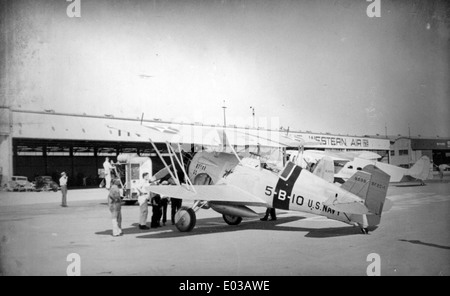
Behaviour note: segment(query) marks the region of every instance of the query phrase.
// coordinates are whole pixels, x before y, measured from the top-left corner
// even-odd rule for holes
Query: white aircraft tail
[[[407,175],[420,180],[424,180],[428,179],[432,166],[430,159],[426,156],[422,156],[409,170],[408,168]]]
[[[330,183],[334,183],[334,163],[333,161],[330,157],[326,156],[319,160],[313,172],[315,175],[325,180]]]
[[[356,173],[340,187],[356,195],[362,199],[369,212],[368,217],[375,215],[379,219],[383,210],[390,179],[390,176],[381,170],[372,165],[367,165],[363,170]]]

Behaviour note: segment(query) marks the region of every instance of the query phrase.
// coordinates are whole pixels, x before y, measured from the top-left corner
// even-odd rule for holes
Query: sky
[[[68,17],[67,8],[72,3],[64,0],[2,1],[2,49],[1,104],[20,110],[39,110],[52,109],[57,112],[99,115],[110,114],[120,117],[170,120],[223,125],[225,105],[227,124],[254,126],[251,106],[255,111],[255,125],[276,129],[281,127],[293,130],[356,135],[377,134],[396,134],[430,137],[450,137],[449,42],[450,20],[450,3],[444,0],[402,1],[379,0],[380,17],[369,18],[366,11],[371,2],[362,0],[278,1],[157,1],[79,0],[81,17]]]

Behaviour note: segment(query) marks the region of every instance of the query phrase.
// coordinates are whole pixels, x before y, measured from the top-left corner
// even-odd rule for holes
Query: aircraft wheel
[[[227,215],[223,215],[223,218],[225,222],[229,225],[237,225],[241,223],[242,219],[242,217]]]
[[[184,207],[184,206],[180,208],[180,210],[176,213],[175,218],[175,225],[177,229],[181,232],[187,232],[191,231],[194,227],[196,223],[196,216],[194,211],[192,208]]]

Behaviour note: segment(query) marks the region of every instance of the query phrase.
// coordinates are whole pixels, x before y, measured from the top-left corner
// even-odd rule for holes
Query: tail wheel
[[[242,219],[242,217],[227,215],[224,214],[223,217],[224,221],[229,225],[237,225],[241,223]]]
[[[177,229],[181,232],[187,232],[191,231],[194,227],[196,223],[196,216],[194,211],[192,208],[184,207],[184,206],[180,208],[180,210],[176,213],[175,218],[175,225]]]

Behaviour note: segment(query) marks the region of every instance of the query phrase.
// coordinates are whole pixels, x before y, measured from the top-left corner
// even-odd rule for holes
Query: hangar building
[[[0,108],[0,172],[2,176],[2,185],[15,175],[27,176],[30,181],[41,175],[48,175],[56,179],[62,171],[68,172],[71,182],[70,186],[95,186],[99,184],[99,172],[106,156],[115,159],[121,153],[136,153],[142,156],[149,156],[156,160],[157,158],[145,134],[149,131],[175,136],[181,131],[186,135],[181,143],[195,143],[190,149],[202,149],[204,138],[214,134],[210,132],[225,129],[221,126],[167,122],[159,120],[144,120],[140,118],[116,118],[110,115],[103,116],[80,114],[57,113],[52,110],[41,111],[17,110],[6,108]],[[376,152],[383,156],[389,157],[389,140],[365,136],[364,137],[324,134],[290,131],[289,136],[298,139],[303,139],[307,142],[315,141],[321,143],[320,147],[313,145],[305,145],[305,147],[333,150],[366,150]],[[287,131],[229,127],[225,127],[231,144],[235,147],[242,146],[246,149],[257,143],[263,146],[269,146],[275,143],[272,139],[285,135]],[[164,151],[165,141],[152,137],[158,148]],[[143,133],[135,129],[142,123],[150,128]],[[246,138],[242,139],[242,134],[252,134],[259,139]],[[161,164],[155,163],[154,170],[158,170]]]
[[[397,137],[390,137],[391,144],[390,149],[390,163],[401,167],[408,168],[416,162],[421,156],[425,155],[429,157],[437,167],[441,164],[450,164],[450,138],[432,138],[410,137],[405,137],[399,136]]]

